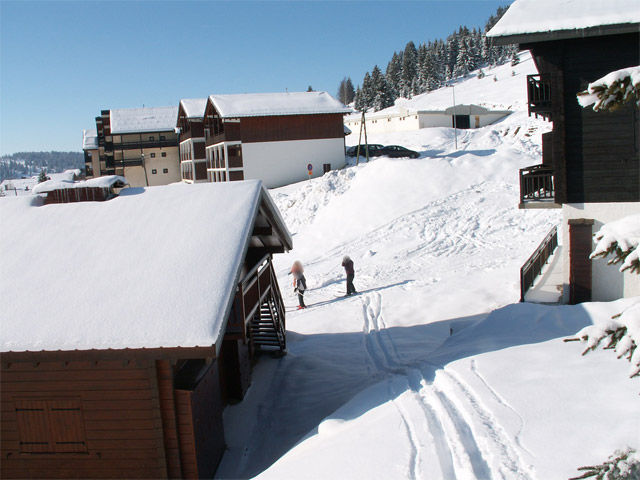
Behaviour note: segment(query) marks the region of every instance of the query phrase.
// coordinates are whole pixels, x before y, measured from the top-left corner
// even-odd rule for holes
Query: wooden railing
[[[240,334],[245,338],[248,324],[257,316],[261,314],[260,309],[265,303],[269,303],[273,311],[274,328],[279,338],[283,349],[285,344],[285,308],[271,259],[271,254],[267,254],[248,272],[238,285],[233,309],[234,313],[229,320],[227,333]]]
[[[520,203],[523,204],[527,202],[538,201],[553,201],[555,197],[554,190],[553,168],[545,165],[541,164],[524,168],[519,170],[520,184]]]
[[[529,116],[532,113],[542,116],[547,119],[551,119],[552,101],[551,78],[547,75],[534,74],[536,75],[527,75],[528,108]]]
[[[520,269],[520,282],[521,296],[520,301],[524,302],[526,293],[533,284],[535,280],[540,274],[543,267],[558,246],[557,232],[557,228],[555,225],[534,252]]]

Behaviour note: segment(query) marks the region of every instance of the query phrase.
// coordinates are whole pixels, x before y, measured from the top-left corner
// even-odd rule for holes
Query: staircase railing
[[[542,164],[519,169],[520,187],[520,203],[523,204],[527,202],[538,201],[547,201],[555,199],[553,168]]]
[[[229,320],[228,332],[242,334],[246,338],[249,324],[253,324],[250,330],[276,336],[281,351],[286,350],[285,308],[271,259],[271,254],[267,254],[248,272],[238,286],[234,310],[238,313]],[[264,328],[266,323],[270,325],[268,334]],[[255,344],[259,344],[258,339],[253,339]]]
[[[535,280],[540,274],[543,267],[558,246],[557,230],[557,226],[554,226],[541,243],[520,269],[520,277],[521,295],[520,302],[524,302],[526,293],[533,284]]]

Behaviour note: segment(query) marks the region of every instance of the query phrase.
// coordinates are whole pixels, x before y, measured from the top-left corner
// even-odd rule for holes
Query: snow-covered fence
[[[520,274],[521,296],[520,301],[524,303],[526,293],[533,284],[536,278],[540,274],[543,267],[555,250],[558,244],[557,231],[557,226],[554,226],[534,252],[520,269]]]

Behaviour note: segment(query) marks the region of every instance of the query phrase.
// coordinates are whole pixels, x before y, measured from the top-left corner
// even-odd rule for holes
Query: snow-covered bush
[[[594,318],[594,324],[584,328],[577,333],[576,338],[564,340],[569,341],[579,340],[588,346],[582,355],[594,350],[607,338],[607,343],[604,349],[614,349],[618,358],[626,357],[631,363],[629,373],[630,377],[640,376],[640,349],[637,348],[640,343],[640,301],[627,308],[621,313],[604,322]]]
[[[597,480],[636,480],[640,478],[640,456],[636,450],[629,448],[624,451],[617,451],[612,455],[603,464],[578,468],[578,470],[584,472],[581,476],[572,478],[569,480],[576,480],[589,478],[593,478]]]
[[[577,98],[579,103],[583,108],[593,104],[593,111],[610,110],[615,110],[625,103],[631,101],[635,101],[637,106],[640,106],[640,66],[636,66],[615,71],[589,84],[586,90],[578,93]]]
[[[640,214],[625,217],[616,221],[605,224],[600,229],[594,236],[596,246],[589,258],[604,258],[610,255],[614,256],[607,262],[611,264],[623,263],[620,267],[620,271],[627,270],[640,274],[640,253],[638,247],[640,240]]]

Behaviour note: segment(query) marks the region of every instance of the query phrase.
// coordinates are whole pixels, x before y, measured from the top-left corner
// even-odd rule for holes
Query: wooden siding
[[[97,478],[165,478],[167,473],[156,383],[156,371],[152,362],[143,360],[133,361],[125,360],[46,362],[7,362],[3,356],[1,384],[1,447],[2,463],[0,470],[2,478]],[[55,453],[56,449],[42,447],[47,453],[25,453],[20,444],[22,431],[18,409],[25,406],[27,401],[45,403],[66,410],[60,414],[75,417],[73,430],[69,430],[67,421],[59,423],[60,418],[49,420],[50,438],[56,437],[69,442],[86,442],[85,451],[69,452]],[[84,432],[80,431],[76,421],[81,414]]]
[[[212,361],[207,364],[203,375],[198,375],[197,383],[189,388],[176,388],[175,393],[175,407],[181,456],[181,465],[183,478],[212,478],[225,450],[225,443],[222,417],[223,405],[221,395],[217,361]]]
[[[573,220],[569,220],[569,230],[570,244],[569,251],[570,273],[569,285],[570,289],[570,303],[574,304],[591,301],[592,285],[592,273],[590,256],[592,248],[592,226],[594,222],[592,219],[577,219]]]
[[[640,35],[636,33],[523,45],[521,49],[532,48],[536,64],[541,72],[552,76],[552,117],[553,123],[552,154],[556,191],[556,202],[561,203],[619,202],[640,201],[640,153],[638,143],[639,116],[638,109],[632,102],[615,112],[594,112],[591,107],[581,108],[576,99],[576,93],[585,89],[588,84],[615,70],[637,64],[640,53]]]
[[[251,376],[251,362],[249,346],[241,340],[225,337],[219,357],[220,381],[223,402],[225,403],[241,401],[250,384]]]
[[[173,383],[173,372],[171,364],[168,360],[157,360],[156,365],[158,384],[158,388],[161,416],[163,427],[163,436],[167,465],[167,469],[169,478],[182,478],[177,424]]]

